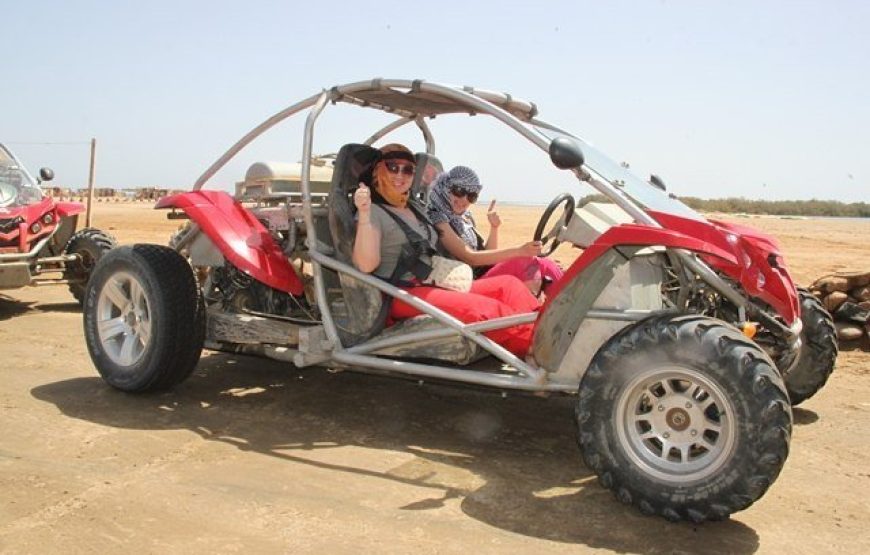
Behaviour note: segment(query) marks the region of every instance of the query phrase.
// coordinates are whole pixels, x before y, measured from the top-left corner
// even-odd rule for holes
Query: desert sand
[[[795,411],[791,452],[781,475],[761,501],[725,522],[695,526],[646,517],[617,501],[584,467],[574,440],[573,399],[498,393],[314,368],[300,370],[278,362],[206,351],[191,379],[169,393],[133,396],[110,389],[98,376],[84,346],[80,308],[63,286],[2,292],[0,302],[0,553],[169,553],[241,552],[284,553],[567,553],[590,552],[669,553],[870,553],[870,354],[853,345],[843,350],[828,385]],[[754,226],[778,236],[797,283],[804,285],[836,269],[870,270],[870,221],[722,218]],[[115,235],[121,243],[165,242],[178,224],[146,204],[97,203],[93,224]],[[542,209],[502,206],[503,244],[528,241]],[[563,245],[554,257],[568,265],[579,253]]]

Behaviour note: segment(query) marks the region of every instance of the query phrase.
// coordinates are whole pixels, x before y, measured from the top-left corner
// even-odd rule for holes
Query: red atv
[[[88,228],[75,232],[78,216],[86,209],[81,203],[57,202],[42,191],[39,183],[53,179],[53,172],[48,168],[40,169],[40,180],[35,180],[18,160],[4,145],[0,144],[0,290],[51,284],[67,284],[76,300],[83,302],[85,288],[96,262],[109,250],[115,246],[114,238],[96,229]]]
[[[88,349],[99,373],[112,386],[131,393],[171,388],[189,377],[204,347],[266,356],[302,367],[317,365],[369,373],[488,386],[495,389],[576,395],[577,440],[585,462],[620,500],[671,520],[717,520],[750,506],[774,483],[788,455],[791,430],[790,376],[800,376],[791,401],[798,402],[822,385],[833,367],[837,346],[831,321],[817,301],[795,288],[775,241],[755,231],[708,220],[666,193],[660,179],[642,180],[586,142],[540,119],[536,105],[504,93],[418,81],[377,79],[324,89],[276,114],[242,138],[201,176],[191,192],[165,197],[157,205],[191,221],[165,246],[141,244],[114,249],[99,262],[86,292],[84,326]],[[466,324],[388,282],[358,271],[350,260],[355,231],[352,193],[379,153],[371,145],[408,123],[419,127],[426,150],[418,154],[411,195],[425,204],[428,178],[439,168],[430,121],[457,115],[487,116],[546,156],[573,186],[599,192],[611,202],[578,206],[569,194],[560,195],[545,210],[535,233],[550,253],[560,241],[584,249],[537,312]],[[254,164],[234,197],[225,192],[201,190],[204,184],[246,145],[280,121],[305,110],[307,114],[298,176],[278,176],[268,164]],[[386,113],[383,125],[359,144],[344,144],[336,155],[328,179],[314,153],[314,128],[320,114],[338,103]],[[483,332],[529,323],[535,326],[530,358],[522,360],[488,338]],[[383,302],[396,297],[420,310],[424,315],[386,325]],[[519,158],[505,151],[505,164]]]

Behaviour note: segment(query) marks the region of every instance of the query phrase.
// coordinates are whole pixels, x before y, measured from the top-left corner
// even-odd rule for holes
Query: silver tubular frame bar
[[[370,146],[378,140],[386,135],[410,122],[415,121],[414,118],[403,117],[386,126],[368,138],[363,144]]]
[[[194,192],[200,190],[206,182],[230,160],[234,156],[246,146],[264,132],[282,121],[299,112],[313,105],[318,98],[320,98],[321,94],[316,94],[275,114],[249,132],[237,142],[217,160],[198,178],[193,187]]]
[[[433,339],[455,335],[461,335],[474,342],[500,360],[518,370],[525,378],[510,376],[511,380],[519,389],[538,389],[545,389],[545,371],[533,367],[520,359],[512,353],[485,336],[481,332],[511,327],[519,324],[534,322],[538,313],[530,313],[471,324],[465,324],[443,311],[399,288],[316,251],[310,252],[312,262],[349,275],[374,287],[382,292],[415,308],[444,324],[445,329],[417,332],[391,338],[365,342],[347,349],[340,346],[336,327],[332,318],[323,318],[324,328],[333,345],[332,359],[341,362],[346,362],[345,356],[354,356],[352,364],[362,364],[366,360],[372,367],[380,367],[381,358],[365,355],[379,349],[425,339]],[[444,370],[457,370],[431,365],[417,365],[421,368],[427,368],[437,374]],[[459,379],[473,373],[466,370],[458,370],[461,374],[454,379]],[[329,312],[328,304],[323,304],[320,313]],[[503,380],[499,380],[499,385],[504,385]],[[395,370],[396,366],[392,363],[391,368]]]

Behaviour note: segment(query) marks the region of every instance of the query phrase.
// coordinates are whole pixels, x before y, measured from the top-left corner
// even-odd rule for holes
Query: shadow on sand
[[[814,423],[818,421],[819,417],[817,413],[811,410],[799,407],[792,407],[793,419],[793,423],[796,425],[806,425]]]
[[[66,416],[119,428],[149,430],[185,429],[197,433],[205,440],[225,442],[240,449],[339,472],[355,473],[425,488],[433,493],[399,509],[406,510],[431,510],[456,497],[466,515],[493,526],[530,537],[625,552],[650,553],[674,552],[753,553],[760,547],[756,531],[735,520],[702,525],[670,524],[663,519],[646,517],[619,502],[598,484],[582,463],[574,438],[573,399],[565,397],[501,396],[492,392],[428,384],[420,388],[416,383],[344,372],[333,375],[319,368],[300,370],[270,361],[225,354],[213,354],[202,359],[193,376],[170,393],[131,396],[112,389],[98,377],[73,379],[33,388],[33,397],[54,404]],[[301,450],[329,449],[344,445],[411,453],[425,466],[430,463],[457,470],[410,476],[314,461],[292,454]],[[457,477],[475,474],[475,486]]]
[[[25,313],[36,310],[33,307],[35,301],[24,302],[13,299],[4,295],[0,295],[0,321],[8,320]]]
[[[52,312],[77,313],[81,313],[81,305],[74,301],[58,303],[41,303],[37,301],[21,301],[5,295],[0,294],[0,321],[8,320],[13,318],[30,312],[43,313]]]

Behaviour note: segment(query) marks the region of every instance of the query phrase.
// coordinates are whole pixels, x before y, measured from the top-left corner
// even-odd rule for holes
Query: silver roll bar
[[[314,224],[311,203],[310,180],[311,156],[313,145],[313,130],[315,122],[331,97],[330,91],[323,91],[316,100],[313,107],[306,120],[303,143],[303,156],[300,182],[302,197],[303,213],[307,234],[306,243],[312,258],[312,268],[314,276],[315,295],[318,304],[321,308],[322,320],[327,337],[334,346],[340,346],[337,330],[328,304],[323,275],[317,255],[317,237]]]
[[[312,105],[320,97],[322,93],[314,95],[275,114],[249,132],[237,142],[217,160],[198,178],[193,187],[194,192],[200,190],[205,183],[226,164],[226,162],[265,131],[298,112]]]
[[[368,138],[363,144],[371,146],[373,144],[378,140],[395,130],[414,120],[413,118],[403,117],[386,126]]]

